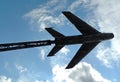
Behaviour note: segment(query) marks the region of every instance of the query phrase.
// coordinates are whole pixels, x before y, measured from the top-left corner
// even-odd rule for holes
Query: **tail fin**
[[[64,35],[58,32],[51,28],[45,28],[53,37],[57,38],[62,37],[66,37]],[[56,45],[55,43],[55,45],[48,55],[49,56],[53,56],[63,47],[65,46],[63,45]]]
[[[64,35],[58,32],[51,28],[45,28],[52,36],[56,38],[61,37],[66,37]]]

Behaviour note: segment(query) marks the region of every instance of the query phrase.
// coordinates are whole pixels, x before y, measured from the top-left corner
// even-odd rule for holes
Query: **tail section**
[[[64,35],[58,32],[51,28],[46,28],[46,29],[53,37],[57,38],[62,37],[66,37]],[[48,55],[49,56],[54,56],[58,51],[64,47],[64,45],[56,45],[55,43],[55,45]]]

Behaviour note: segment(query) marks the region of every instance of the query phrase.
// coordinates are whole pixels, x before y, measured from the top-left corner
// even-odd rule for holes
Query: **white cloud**
[[[41,49],[40,52],[40,58],[44,60],[45,58],[45,54],[46,56],[45,51],[45,49]]]
[[[84,0],[77,0],[75,1],[70,5],[69,10],[73,11],[73,10],[79,6],[81,3],[82,5],[82,1]]]
[[[64,22],[63,15],[62,16],[60,11],[60,14],[56,15],[56,12],[59,10],[63,9],[65,7],[66,1],[67,0],[61,0],[63,1],[59,0],[52,0],[50,1],[49,1],[45,4],[42,5],[38,8],[34,9],[25,15],[23,16],[26,18],[30,18],[30,20],[31,24],[35,24],[34,23],[39,27],[39,31],[45,30],[43,29],[49,26],[51,26],[51,24],[60,25],[64,23],[63,20]]]
[[[102,0],[97,1],[95,0],[91,0],[91,4],[87,4],[92,6],[91,7],[93,8],[93,11],[91,12],[93,12],[91,16],[96,20],[96,24],[100,29],[103,32],[113,32],[115,37],[114,38],[114,39],[109,42],[111,42],[109,48],[106,46],[101,46],[103,47],[98,49],[98,53],[97,58],[102,61],[105,66],[110,67],[114,64],[111,62],[116,62],[116,64],[118,64],[120,59],[120,49],[119,51],[120,47],[119,45],[120,43],[120,27],[119,29],[120,25],[119,23],[120,21],[120,10],[119,12],[120,8],[120,1],[118,0],[112,0],[108,1]],[[94,16],[93,14],[94,12]]]
[[[53,75],[54,73],[53,81],[56,82],[64,82],[62,81],[69,82],[112,82],[110,80],[106,79],[103,77],[102,76],[102,75],[89,64],[85,62],[81,62],[73,68],[71,69],[66,69],[68,70],[64,69],[64,67],[57,65],[53,68]]]
[[[45,47],[44,47],[40,48],[42,47],[38,48],[39,50],[39,55],[40,59],[45,60],[46,57],[50,49],[52,49],[51,46],[47,46]]]
[[[16,82],[32,82],[34,80],[30,78],[33,78],[26,75],[20,75]]]
[[[5,77],[7,76],[0,76],[0,82],[12,82],[12,79],[10,78]]]
[[[45,81],[40,80],[42,81],[37,80],[34,82],[43,82]],[[49,82],[51,81],[46,80],[45,82]]]
[[[28,69],[20,65],[17,64],[15,65],[17,70],[21,73],[28,71],[26,70]]]
[[[35,82],[44,82],[42,81],[36,80]]]
[[[50,63],[52,67],[57,64],[64,65],[65,63],[68,59],[66,56],[69,54],[70,50],[69,51],[68,47],[64,47],[56,53],[55,56],[50,58]],[[53,48],[49,49],[52,50],[52,49]],[[48,53],[49,53],[49,52],[48,51]],[[61,62],[61,60],[62,60],[62,61]]]
[[[63,47],[60,51],[61,53],[67,55],[69,51],[70,53],[70,51],[68,48],[64,47]]]
[[[77,11],[75,10],[80,9],[80,6],[83,5],[83,7],[89,6],[85,4],[88,4],[90,2],[87,0],[77,0],[73,2],[68,8],[69,11]]]
[[[111,68],[115,65],[113,64],[119,65],[120,54],[116,51],[111,48],[106,48],[106,47],[101,45],[101,47],[100,45],[98,49],[97,52],[98,50],[97,58],[104,63],[102,64],[105,65],[107,67]],[[116,63],[115,64],[115,62],[116,62]]]
[[[48,80],[44,80],[46,81],[42,80],[37,80],[41,78],[35,77],[38,75],[36,73],[28,72],[30,73],[20,74],[20,75],[18,79],[17,78],[16,82],[51,82]],[[40,73],[39,76],[41,76]]]

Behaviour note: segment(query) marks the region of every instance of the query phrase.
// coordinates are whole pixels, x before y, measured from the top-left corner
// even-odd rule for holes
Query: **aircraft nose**
[[[111,35],[112,39],[114,36],[113,32]]]
[[[110,33],[110,38],[113,38],[114,36],[114,34],[112,33]]]

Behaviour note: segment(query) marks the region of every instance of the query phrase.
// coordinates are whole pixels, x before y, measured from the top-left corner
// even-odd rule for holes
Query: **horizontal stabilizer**
[[[51,28],[45,28],[52,36],[56,38],[61,37],[66,37],[64,35],[58,32]]]
[[[58,51],[64,47],[64,45],[55,45],[48,55],[49,56],[54,56]]]

